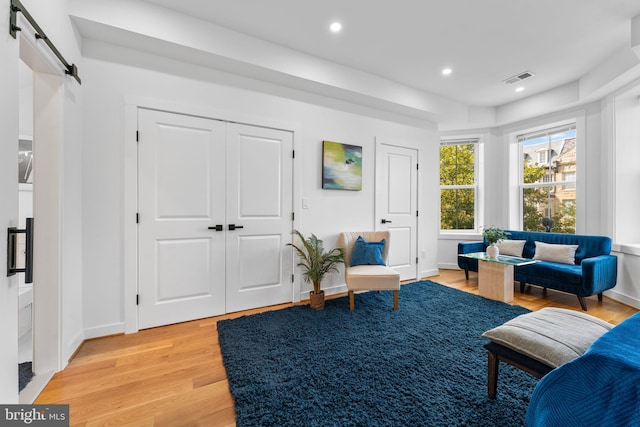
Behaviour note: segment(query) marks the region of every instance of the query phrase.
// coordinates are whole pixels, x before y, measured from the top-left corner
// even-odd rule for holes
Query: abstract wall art
[[[322,189],[330,189],[360,191],[362,188],[362,146],[351,145],[328,141],[323,141],[323,156]]]

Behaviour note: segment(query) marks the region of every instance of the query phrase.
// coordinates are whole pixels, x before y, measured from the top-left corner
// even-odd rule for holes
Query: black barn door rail
[[[78,70],[75,64],[69,64],[40,27],[32,16],[26,9],[19,0],[11,0],[10,9],[10,25],[9,30],[10,34],[13,38],[17,38],[17,32],[22,30],[17,24],[17,12],[22,13],[25,18],[33,28],[35,31],[36,40],[43,40],[49,48],[55,55],[63,65],[65,69],[65,73],[74,77],[79,84],[81,84],[81,80],[78,74]]]

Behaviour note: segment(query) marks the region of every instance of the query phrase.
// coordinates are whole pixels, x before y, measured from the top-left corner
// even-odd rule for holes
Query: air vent
[[[517,83],[523,80],[534,76],[534,74],[528,71],[526,71],[511,77],[504,80],[502,81],[506,84],[512,84]]]

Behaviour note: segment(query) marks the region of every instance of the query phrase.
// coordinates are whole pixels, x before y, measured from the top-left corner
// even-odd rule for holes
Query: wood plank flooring
[[[228,386],[217,337],[217,321],[263,311],[284,308],[293,304],[277,306],[145,330],[134,334],[113,336],[90,340],[84,343],[66,369],[56,374],[34,403],[43,404],[69,403],[71,426],[204,426],[211,427],[235,425],[234,405]],[[577,297],[549,290],[545,296],[540,288],[532,287],[522,295],[517,284],[514,303],[533,310],[551,306],[580,310]],[[606,298],[600,303],[596,297],[589,297],[587,301],[589,313],[613,324],[619,323],[638,310]],[[477,294],[477,274],[470,272],[470,281],[465,280],[464,273],[457,270],[441,270],[441,274],[428,279],[468,292]]]

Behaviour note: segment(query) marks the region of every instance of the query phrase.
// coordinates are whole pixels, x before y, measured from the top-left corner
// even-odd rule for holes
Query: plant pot
[[[315,310],[323,310],[325,306],[324,291],[321,290],[318,294],[313,291],[310,292],[310,307]]]
[[[498,257],[499,253],[499,248],[494,244],[492,244],[487,247],[487,254],[489,258],[494,259]]]

